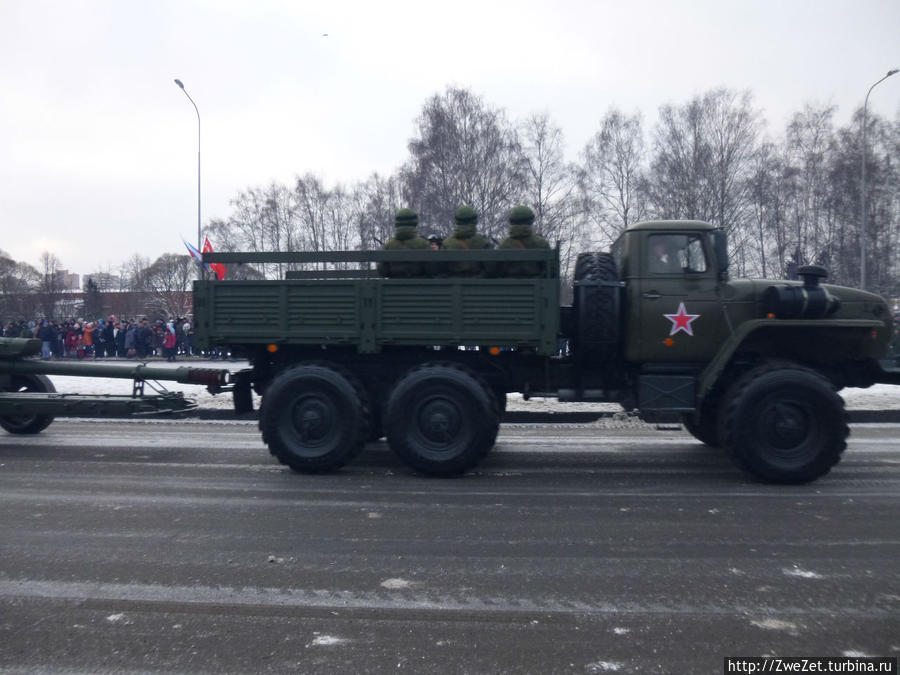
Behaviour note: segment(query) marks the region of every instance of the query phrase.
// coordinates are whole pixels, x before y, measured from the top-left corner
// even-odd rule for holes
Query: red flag
[[[219,280],[223,280],[225,276],[226,270],[224,264],[218,263],[210,263],[209,266],[212,271],[216,274]],[[203,253],[214,253],[213,248],[208,238],[206,236],[203,248]]]

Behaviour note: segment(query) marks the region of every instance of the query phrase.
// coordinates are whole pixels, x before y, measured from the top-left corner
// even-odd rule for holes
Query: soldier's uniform
[[[517,206],[511,210],[509,218],[510,227],[508,236],[499,244],[498,249],[526,249],[551,248],[545,238],[534,233],[532,226],[535,219],[534,213],[528,206]],[[523,262],[507,262],[502,264],[501,272],[503,276],[512,277],[529,277],[540,276],[542,272],[542,263],[522,261]]]
[[[475,250],[492,249],[492,243],[482,235],[476,233],[478,218],[476,211],[470,206],[461,206],[454,213],[455,228],[452,236],[444,239],[442,245],[442,249],[449,250]],[[460,261],[448,263],[446,268],[443,272],[452,276],[483,276],[489,271],[490,266],[477,262]]]
[[[402,208],[397,211],[395,218],[395,230],[394,237],[384,244],[383,250],[426,250],[431,248],[428,241],[417,234],[418,215],[410,208]],[[379,262],[376,267],[380,275],[387,277],[418,277],[426,275],[423,263],[417,262]]]

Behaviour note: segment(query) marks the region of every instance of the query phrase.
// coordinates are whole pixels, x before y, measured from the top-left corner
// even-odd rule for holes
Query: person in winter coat
[[[106,356],[105,322],[102,318],[98,318],[94,325],[94,330],[92,335],[94,346],[94,352],[95,358],[102,358]]]
[[[152,354],[154,346],[154,333],[147,318],[142,318],[139,323],[136,335],[136,341],[135,345],[138,358],[142,359],[146,358]]]
[[[489,240],[476,232],[478,216],[474,208],[470,206],[460,206],[454,213],[455,228],[452,236],[444,239],[441,248],[447,250],[480,250],[494,248]],[[492,267],[475,261],[448,262],[445,272],[451,276],[464,276],[469,277],[482,276],[492,271]]]
[[[137,353],[137,333],[138,329],[136,323],[131,322],[128,326],[125,332],[124,344],[125,356],[128,358],[133,358]]]
[[[167,323],[164,335],[162,339],[162,345],[163,353],[167,361],[172,362],[176,361],[177,338],[174,327],[172,323]]]
[[[80,325],[77,323],[71,323],[68,328],[65,335],[65,355],[68,357],[75,357],[80,337]]]
[[[116,344],[116,352],[119,357],[125,357],[127,351],[125,343],[126,343],[126,332],[125,325],[121,322],[117,322],[115,325],[114,339]]]
[[[407,208],[402,208],[397,211],[395,218],[395,232],[394,237],[384,244],[383,250],[429,250],[430,246],[427,240],[417,234],[418,217],[414,210]],[[425,272],[423,264],[418,262],[379,262],[376,267],[380,275],[387,277],[422,277]]]
[[[117,352],[117,347],[115,337],[115,324],[116,320],[115,316],[109,316],[104,327],[103,332],[106,354],[107,357],[115,357]]]
[[[89,322],[84,326],[83,339],[85,352],[85,356],[90,358],[94,356],[95,353],[94,348],[94,337],[93,335],[95,327],[93,322]]]
[[[50,360],[52,353],[52,347],[56,337],[55,331],[51,324],[46,320],[43,320],[37,330],[35,336],[42,342],[41,355],[41,360]]]

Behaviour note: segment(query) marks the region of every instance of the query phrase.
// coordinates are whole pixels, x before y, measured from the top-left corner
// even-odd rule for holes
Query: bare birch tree
[[[523,201],[535,210],[535,230],[553,244],[559,241],[561,272],[567,276],[583,243],[581,221],[576,216],[575,170],[565,162],[562,130],[554,125],[547,114],[534,114],[519,124],[519,132],[525,180]]]
[[[193,280],[196,275],[196,263],[190,255],[163,254],[146,269],[143,274],[148,307],[160,315],[168,315],[173,317],[186,316],[190,307],[190,300]]]
[[[449,87],[443,95],[435,95],[427,101],[416,123],[416,134],[409,144],[410,158],[403,171],[405,194],[410,205],[418,210],[420,223],[449,231],[455,209],[462,204],[471,204],[480,215],[479,228],[485,235],[497,239],[505,237],[507,211],[523,196],[524,172],[518,141],[503,112],[489,107],[478,97],[466,89]]]
[[[644,219],[646,212],[645,179],[645,147],[641,116],[637,113],[629,117],[614,107],[609,109],[601,121],[600,128],[582,150],[578,174],[578,181],[581,209],[585,219],[595,234],[594,238],[602,245],[608,245],[629,225]]]

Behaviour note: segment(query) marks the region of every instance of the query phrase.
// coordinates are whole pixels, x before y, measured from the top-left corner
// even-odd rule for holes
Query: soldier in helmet
[[[443,240],[442,248],[446,250],[474,250],[489,249],[493,247],[488,239],[481,235],[476,233],[478,218],[476,211],[470,206],[465,205],[457,208],[454,215],[455,227],[452,236]],[[479,262],[470,261],[448,262],[446,273],[452,276],[484,276],[489,270]]]
[[[511,210],[509,217],[509,234],[499,245],[498,249],[527,249],[550,248],[548,242],[542,237],[534,233],[532,228],[535,218],[534,212],[528,206],[517,206]],[[513,277],[527,277],[540,276],[542,270],[540,262],[531,262],[523,261],[503,263],[502,271],[504,276]]]
[[[383,245],[383,250],[425,250],[430,248],[429,242],[417,234],[418,216],[414,210],[407,208],[402,208],[397,211],[395,218],[395,236]],[[421,262],[378,262],[377,269],[380,275],[387,277],[416,277],[424,275],[424,268]]]

